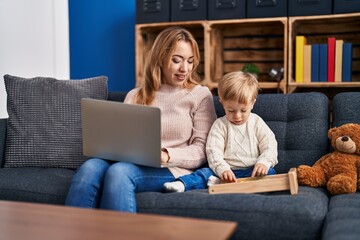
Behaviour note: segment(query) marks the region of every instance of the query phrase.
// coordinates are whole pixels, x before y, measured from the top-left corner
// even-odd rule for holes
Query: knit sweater
[[[221,176],[224,171],[232,169],[243,169],[251,167],[258,163],[264,164],[267,168],[275,166],[278,162],[277,157],[277,142],[273,133],[261,117],[251,112],[250,115],[246,123],[239,125],[232,124],[225,116],[220,118],[215,121],[209,133],[206,148],[207,157],[210,168],[214,171],[217,176]]]
[[[171,172],[176,178],[180,176],[192,173],[196,169],[206,163],[206,154],[205,147],[208,133],[216,117],[212,95],[208,88],[198,85],[191,89],[185,89],[180,87],[163,84],[160,89],[156,92],[155,98],[151,106],[158,107],[161,111],[161,146],[167,150],[170,157],[168,167]],[[135,96],[139,89],[135,88],[128,93],[124,102],[133,104]]]

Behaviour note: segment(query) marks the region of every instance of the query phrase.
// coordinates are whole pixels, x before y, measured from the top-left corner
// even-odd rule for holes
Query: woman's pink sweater
[[[180,87],[163,84],[160,89],[156,92],[155,99],[151,105],[160,108],[161,112],[162,147],[167,149],[170,158],[168,163],[169,169],[176,178],[183,175],[188,174],[200,167],[206,162],[206,155],[205,148],[208,133],[216,117],[212,95],[208,88],[203,86],[198,85],[191,89],[185,89]],[[135,88],[128,93],[124,102],[127,103],[132,103],[138,88]]]

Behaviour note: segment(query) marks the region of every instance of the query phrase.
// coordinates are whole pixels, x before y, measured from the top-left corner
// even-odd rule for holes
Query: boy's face
[[[238,103],[237,101],[224,101],[220,100],[224,108],[226,114],[226,118],[232,123],[236,125],[241,125],[245,123],[248,119],[253,108],[255,101],[253,101],[247,104]]]

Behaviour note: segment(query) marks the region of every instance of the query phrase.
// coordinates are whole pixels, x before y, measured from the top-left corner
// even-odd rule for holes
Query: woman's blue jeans
[[[72,180],[66,200],[65,205],[89,208],[99,208],[131,212],[136,212],[136,201],[135,194],[138,192],[145,192],[150,191],[163,192],[163,183],[172,181],[175,179],[171,172],[166,168],[156,168],[141,166],[125,162],[110,162],[97,158],[93,158],[86,161],[76,172]]]
[[[208,179],[211,175],[215,175],[215,174],[210,168],[206,167],[197,170],[194,172],[190,174],[179,177],[177,180],[179,180],[183,183],[185,187],[185,191],[195,189],[202,189],[207,188],[207,183]],[[250,168],[238,170],[233,170],[234,173],[237,179],[238,178],[251,177],[251,174],[253,170],[253,167],[250,167]],[[268,175],[272,175],[276,174],[275,169],[273,168],[269,168],[268,173]]]

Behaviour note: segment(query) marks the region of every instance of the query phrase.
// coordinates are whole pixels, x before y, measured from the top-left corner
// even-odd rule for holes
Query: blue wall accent
[[[135,86],[135,6],[135,0],[69,0],[69,18],[70,40],[70,79],[78,79],[102,75],[108,76],[109,80],[108,82],[110,91],[127,91],[131,89]]]

